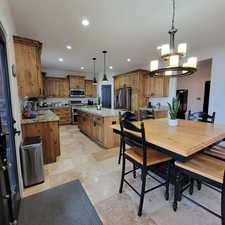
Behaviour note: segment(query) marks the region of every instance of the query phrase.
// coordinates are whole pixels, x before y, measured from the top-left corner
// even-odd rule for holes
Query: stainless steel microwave
[[[74,89],[70,89],[70,97],[85,97],[85,89],[80,88],[82,89],[76,88]]]

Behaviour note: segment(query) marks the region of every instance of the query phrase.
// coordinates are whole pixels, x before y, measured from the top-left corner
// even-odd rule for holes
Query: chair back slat
[[[122,140],[123,144],[124,152],[126,151],[126,144],[130,145],[129,146],[141,148],[143,151],[143,164],[146,165],[147,161],[147,147],[145,137],[145,133],[144,124],[145,123],[141,122],[140,128],[134,125],[134,124],[127,120],[122,118],[121,113],[120,116],[120,124],[122,135]]]

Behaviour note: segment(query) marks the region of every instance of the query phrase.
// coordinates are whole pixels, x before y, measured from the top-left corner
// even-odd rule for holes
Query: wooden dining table
[[[168,119],[150,119],[148,120],[143,120],[145,129],[146,139],[146,143],[148,147],[154,148],[170,156],[174,159],[180,161],[187,161],[197,153],[204,150],[208,147],[216,144],[224,139],[225,139],[225,126],[202,122],[178,119],[178,126],[174,127],[168,125]],[[110,126],[115,133],[121,135],[120,124]],[[136,126],[140,126],[141,122],[133,122]]]

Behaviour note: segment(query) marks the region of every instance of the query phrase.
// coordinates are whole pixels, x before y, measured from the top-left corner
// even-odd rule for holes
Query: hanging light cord
[[[104,75],[106,74],[106,66],[105,65],[106,65],[105,61],[106,59],[105,54],[107,53],[104,53]]]
[[[174,22],[175,24],[175,11],[176,9],[175,0],[172,0],[173,5],[173,9],[172,20],[172,29],[175,29]]]
[[[94,79],[95,77],[95,59],[94,61]]]

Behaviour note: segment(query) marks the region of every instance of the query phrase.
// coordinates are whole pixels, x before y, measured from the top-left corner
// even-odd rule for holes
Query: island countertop
[[[50,110],[41,110],[37,112],[37,117],[35,118],[27,119],[23,119],[21,120],[21,124],[25,124],[36,123],[46,122],[59,121],[59,117],[54,113]]]
[[[97,110],[96,107],[97,106],[75,106],[77,107],[72,107],[80,111],[96,115],[96,116],[107,117],[114,117],[119,116],[119,112],[122,110],[114,109],[102,108],[101,110]]]
[[[162,107],[157,108],[159,107],[151,108],[146,107],[138,108],[141,110],[153,110],[157,112],[166,111],[168,111],[170,109],[166,106],[160,106]]]

